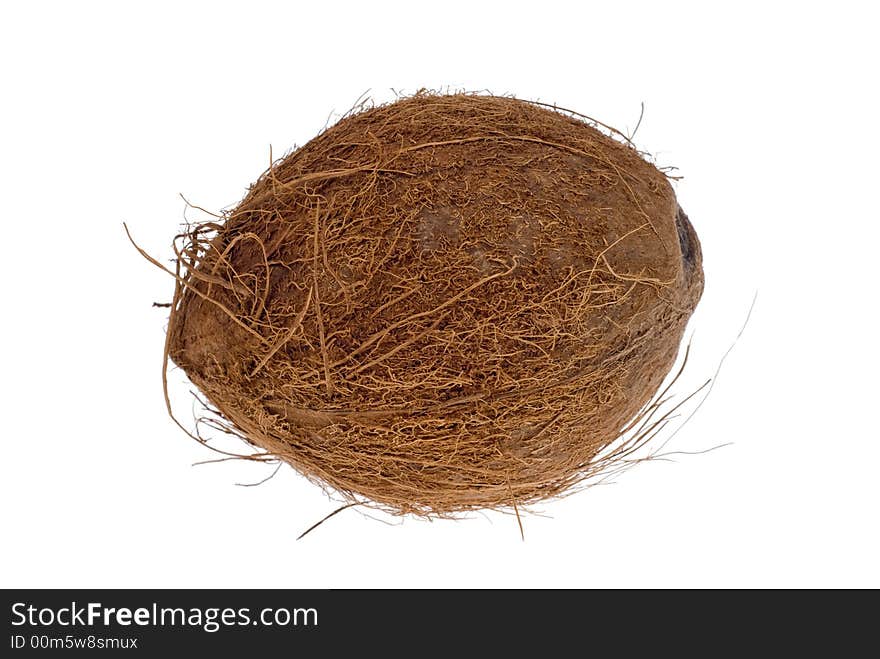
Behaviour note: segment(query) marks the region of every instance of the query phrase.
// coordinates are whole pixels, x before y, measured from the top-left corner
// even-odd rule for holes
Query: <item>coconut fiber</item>
[[[178,250],[178,283],[170,317],[166,349],[223,419],[226,429],[351,501],[364,500],[394,512],[439,515],[472,509],[517,506],[560,495],[571,486],[618,463],[633,449],[633,442],[616,442],[627,433],[642,442],[657,427],[655,393],[675,360],[686,323],[704,288],[699,242],[666,177],[626,141],[580,116],[528,102],[491,96],[420,94],[383,106],[355,111],[263,172],[238,206],[213,222],[189,227]]]

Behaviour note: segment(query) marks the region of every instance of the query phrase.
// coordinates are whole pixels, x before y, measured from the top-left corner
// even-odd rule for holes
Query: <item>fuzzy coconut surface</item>
[[[635,150],[578,118],[518,99],[485,96],[421,94],[349,115],[265,171],[238,206],[216,222],[189,228],[179,253],[181,273],[169,322],[168,352],[234,431],[250,443],[352,500],[365,500],[395,512],[440,515],[473,509],[525,505],[561,494],[580,481],[612,467],[650,434],[653,396],[674,363],[686,323],[704,287],[699,243],[666,177]],[[633,438],[614,448],[625,431]]]

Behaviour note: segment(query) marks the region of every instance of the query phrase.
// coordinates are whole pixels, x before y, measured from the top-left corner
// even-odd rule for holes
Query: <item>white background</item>
[[[436,3],[142,3],[5,3],[0,11],[0,155],[3,305],[2,452],[0,459],[0,587],[707,586],[880,586],[877,320],[878,162],[877,20],[868,3],[738,3],[723,11],[712,3],[448,2]],[[173,281],[139,257],[123,235],[123,220],[149,252],[166,260],[185,207],[177,193],[210,210],[230,207],[268,164],[270,144],[276,155],[306,141],[368,89],[379,101],[424,87],[494,91],[574,108],[629,131],[646,103],[637,143],[684,176],[676,189],[703,242],[707,287],[693,324],[693,355],[681,392],[711,376],[759,292],[752,317],[705,404],[669,448],[699,450],[734,442],[707,454],[639,465],[612,484],[546,504],[524,519],[525,543],[510,515],[489,514],[453,521],[404,520],[344,511],[298,543],[297,535],[338,505],[287,467],[260,488],[235,487],[267,476],[272,468],[240,463],[190,466],[214,455],[185,437],[165,415],[159,377],[166,311],[150,305],[170,298]],[[178,371],[172,377],[174,405],[184,422],[193,418],[188,390]]]

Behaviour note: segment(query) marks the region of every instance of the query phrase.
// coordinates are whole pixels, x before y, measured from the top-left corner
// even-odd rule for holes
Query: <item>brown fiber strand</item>
[[[179,365],[219,413],[216,427],[264,451],[256,459],[281,460],[357,505],[376,505],[396,513],[442,515],[482,508],[512,508],[522,529],[520,510],[540,500],[565,495],[587,478],[610,476],[634,461],[634,452],[667,426],[666,391],[654,395],[675,361],[685,325],[703,290],[700,245],[664,174],[646,161],[621,133],[606,134],[584,116],[516,99],[481,95],[421,93],[387,105],[358,108],[287,157],[272,162],[241,202],[218,220],[190,227],[175,245],[178,266],[172,271],[138,250],[176,278],[165,357]]]

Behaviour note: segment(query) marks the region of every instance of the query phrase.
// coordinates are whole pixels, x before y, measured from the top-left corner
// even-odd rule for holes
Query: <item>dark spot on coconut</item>
[[[692,270],[695,264],[696,258],[696,248],[694,243],[695,237],[693,228],[688,217],[680,206],[677,208],[676,225],[683,261],[687,270]]]

